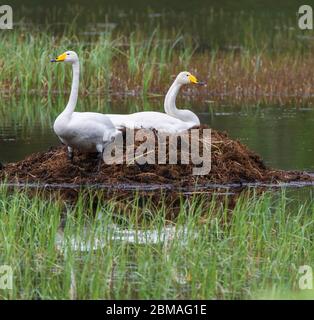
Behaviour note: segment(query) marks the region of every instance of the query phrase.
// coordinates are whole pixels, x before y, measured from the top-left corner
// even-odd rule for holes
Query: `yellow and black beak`
[[[56,58],[55,59],[51,59],[51,62],[60,62],[64,61],[66,57],[66,53],[64,53],[60,55]]]
[[[199,81],[195,76],[191,75],[189,77],[190,83],[194,84],[203,85],[205,84],[205,82]]]

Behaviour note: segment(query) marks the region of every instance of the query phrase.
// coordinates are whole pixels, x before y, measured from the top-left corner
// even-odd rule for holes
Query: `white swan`
[[[87,152],[98,152],[101,160],[101,157],[107,144],[113,141],[116,136],[120,133],[115,127],[109,118],[103,114],[91,112],[74,112],[77,103],[79,82],[79,75],[80,69],[78,55],[72,51],[66,51],[66,52],[51,60],[51,62],[67,62],[72,64],[72,68],[73,76],[70,97],[67,105],[63,112],[57,117],[54,123],[54,131],[59,138],[68,148],[68,155],[71,160],[73,159],[73,148],[79,149],[80,151]]]
[[[180,72],[171,86],[166,95],[164,103],[164,107],[166,114],[165,113],[149,111],[143,112],[139,112],[127,115],[117,114],[107,114],[107,115],[118,129],[126,128],[137,129],[143,128],[148,129],[154,129],[164,133],[178,133],[200,125],[199,119],[191,110],[181,110],[176,108],[176,97],[181,87],[187,84],[204,84],[198,81],[191,73],[184,71],[186,72]]]

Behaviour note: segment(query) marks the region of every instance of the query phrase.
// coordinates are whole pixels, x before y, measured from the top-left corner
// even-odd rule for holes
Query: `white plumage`
[[[72,64],[73,75],[71,91],[70,97],[67,105],[63,112],[56,119],[53,127],[56,134],[63,143],[68,146],[69,156],[73,157],[73,148],[77,149],[84,152],[96,152],[102,154],[107,144],[114,140],[114,138],[119,134],[119,132],[109,118],[109,117],[103,114],[91,112],[74,112],[77,103],[79,82],[79,60],[77,54],[72,51],[68,51],[50,61],[55,62],[68,62]]]
[[[148,129],[155,129],[160,132],[172,134],[178,133],[200,125],[199,119],[191,110],[181,110],[176,108],[176,98],[180,88],[184,85],[192,83],[196,84],[200,83],[195,77],[188,72],[184,71],[179,74],[165,96],[164,107],[166,113],[156,112],[148,111],[150,112],[139,112],[127,115],[119,114],[109,114],[107,115],[118,129],[124,128],[137,129],[143,128]]]

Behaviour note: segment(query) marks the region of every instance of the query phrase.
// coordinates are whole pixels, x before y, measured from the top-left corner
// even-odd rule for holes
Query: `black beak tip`
[[[203,81],[199,81],[197,84],[201,86],[205,86],[206,84],[207,83]]]
[[[56,62],[56,59],[51,59],[50,62]]]

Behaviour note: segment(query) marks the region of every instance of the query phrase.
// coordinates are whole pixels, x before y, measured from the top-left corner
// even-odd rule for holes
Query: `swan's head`
[[[204,84],[204,83],[199,81],[196,77],[189,72],[185,71],[179,73],[176,79],[176,82],[182,85],[189,84]]]
[[[66,51],[54,59],[51,60],[51,62],[67,62],[74,63],[78,61],[78,55],[73,51]]]

